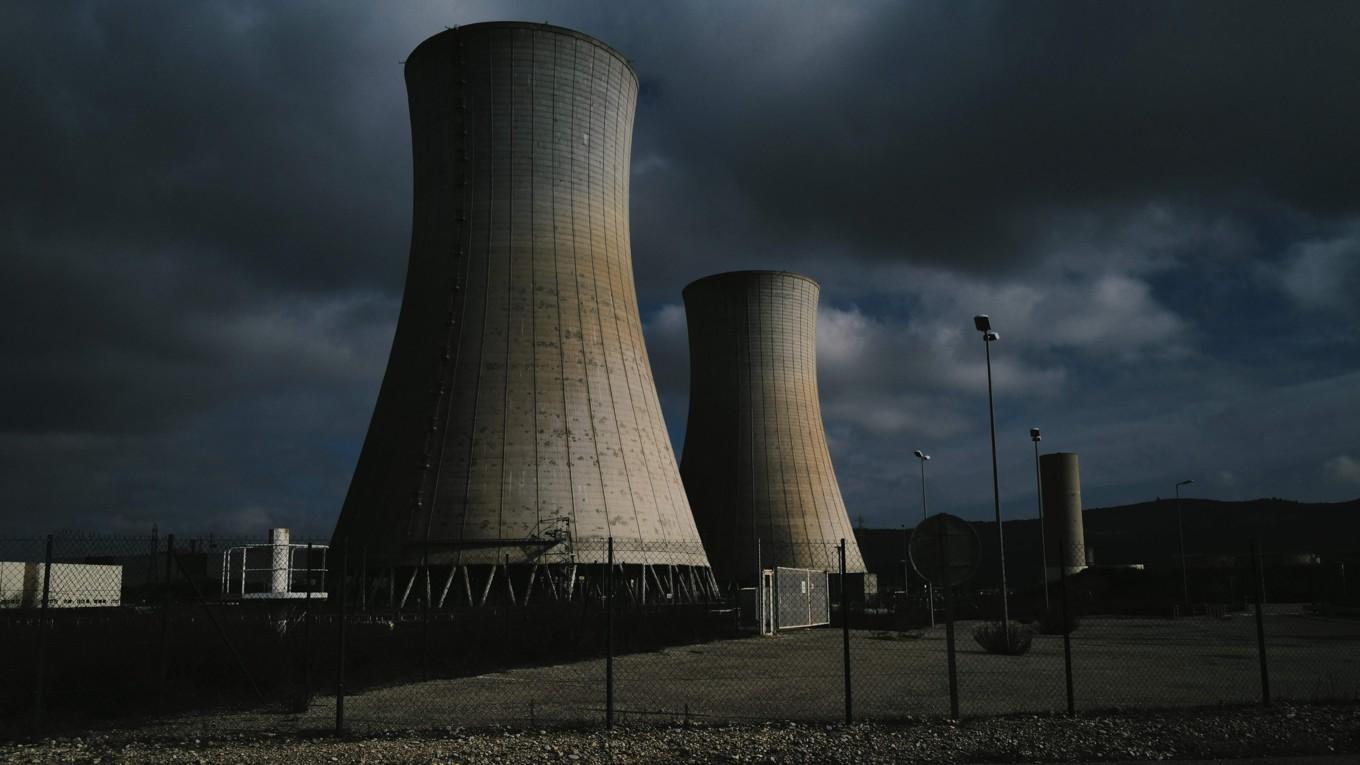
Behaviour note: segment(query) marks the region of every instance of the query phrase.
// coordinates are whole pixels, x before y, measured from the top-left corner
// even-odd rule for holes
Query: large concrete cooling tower
[[[1084,536],[1078,455],[1074,453],[1057,452],[1041,455],[1040,460],[1041,485],[1043,502],[1043,528],[1048,556],[1045,567],[1048,582],[1059,579],[1061,562],[1066,561],[1066,573],[1070,575],[1086,568],[1086,550]]]
[[[839,539],[847,539],[847,571],[861,574],[865,569],[831,464],[818,398],[815,352],[818,284],[807,277],[785,272],[749,271],[713,275],[689,284],[684,291],[690,349],[691,381],[689,417],[680,471],[715,573],[721,581],[754,581],[758,567],[786,566],[837,571]]]
[[[387,371],[333,542],[349,545],[351,562],[362,553],[375,596],[401,603],[424,597],[431,605],[569,597],[597,584],[610,536],[631,597],[684,601],[712,587],[712,579],[668,439],[643,339],[631,264],[628,205],[631,138],[638,80],[627,60],[606,45],[570,30],[539,24],[483,23],[452,29],[423,41],[405,62],[414,156],[414,221],[406,288]]]

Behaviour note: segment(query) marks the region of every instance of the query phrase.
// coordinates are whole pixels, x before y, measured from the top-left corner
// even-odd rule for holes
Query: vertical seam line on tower
[[[798,543],[794,541],[794,524],[791,520],[792,512],[789,502],[789,494],[785,469],[788,457],[783,448],[780,423],[783,417],[779,380],[786,362],[779,354],[775,336],[780,319],[775,312],[780,307],[776,297],[777,275],[761,275],[759,279],[761,294],[762,318],[765,323],[762,348],[768,350],[768,375],[767,388],[771,394],[768,402],[766,424],[768,440],[774,442],[776,449],[776,463],[779,474],[779,491],[784,510],[783,515],[788,541],[788,554],[785,558],[798,559]],[[797,520],[804,530],[804,540],[808,536],[805,516]],[[768,415],[773,409],[773,419]]]
[[[551,196],[551,214],[553,229],[553,250],[555,295],[558,317],[559,353],[559,381],[562,391],[562,417],[563,439],[567,469],[569,494],[571,504],[569,515],[571,540],[574,560],[574,540],[578,533],[577,512],[574,479],[572,475],[572,455],[570,427],[567,411],[567,382],[566,353],[562,314],[562,302],[561,267],[558,249],[559,237],[557,222],[558,203],[556,190]],[[559,36],[554,34],[552,38],[553,46],[553,56],[552,73],[554,81],[552,88],[552,113],[554,134],[550,142],[552,153],[552,178],[558,173],[558,142],[556,138],[558,86],[558,50]]]
[[[537,286],[538,250],[535,226],[537,221],[536,188],[538,182],[536,152],[537,147],[536,134],[538,107],[538,94],[535,86],[537,74],[537,44],[539,34],[537,30],[529,30],[530,61],[528,78],[529,96],[529,206],[528,215],[529,265],[530,283],[529,287],[531,364],[532,383],[531,388],[532,419],[531,436],[533,447],[533,458],[531,468],[533,472],[535,515],[535,533],[542,533],[543,527],[541,482],[539,478],[539,432],[538,377]]]
[[[579,50],[579,42],[573,39],[572,48],[573,63],[572,72],[572,115],[568,143],[571,167],[569,189],[571,198],[572,248],[572,259],[578,317],[577,329],[580,339],[583,379],[586,391],[587,410],[595,461],[599,478],[599,497],[602,504],[607,537],[612,537],[612,525],[610,519],[602,465],[600,461],[598,435],[595,420],[593,399],[591,391],[589,362],[585,346],[584,330],[585,322],[581,285],[580,262],[577,256],[577,242],[576,171],[575,132],[578,126],[577,118]]]
[[[805,454],[810,457],[816,448],[816,428],[822,427],[820,422],[812,423],[808,411],[808,398],[814,394],[808,379],[810,371],[814,374],[815,357],[807,353],[809,343],[815,345],[815,323],[816,301],[810,299],[811,285],[801,280],[792,280],[791,285],[798,298],[800,331],[797,336],[801,345],[791,351],[794,355],[803,358],[797,369],[798,386],[803,390],[795,408],[800,425],[799,432],[805,441],[801,445]],[[819,487],[825,485],[825,477],[822,473],[820,455],[815,459],[808,459],[801,461],[809,471],[807,475],[810,501],[818,521],[818,545],[825,566],[827,545],[835,541],[835,519],[823,498],[819,501]],[[834,538],[827,537],[828,523]],[[800,501],[803,496],[800,484]]]
[[[504,317],[505,362],[502,371],[502,404],[500,442],[500,474],[498,484],[497,537],[503,539],[508,538],[505,527],[507,453],[510,436],[512,374],[511,373],[512,328],[515,312],[513,308],[513,289],[516,278],[515,267],[514,191],[516,183],[515,174],[515,130],[514,29],[507,30],[509,67],[507,109],[508,128],[507,139],[509,146],[507,154],[508,185],[510,190],[506,202],[507,214],[505,244],[506,275]],[[495,258],[495,253],[489,250],[489,258]],[[492,206],[496,204],[493,195]],[[507,567],[506,574],[508,580],[509,572]],[[496,164],[493,157],[493,169]],[[493,95],[493,112],[495,107]]]
[[[587,144],[585,159],[587,171],[587,233],[589,240],[592,288],[595,294],[596,322],[599,329],[599,344],[603,361],[606,386],[613,415],[614,433],[619,451],[619,461],[622,465],[630,504],[633,509],[633,520],[641,541],[640,521],[637,517],[637,508],[619,414],[617,400],[615,396],[607,342],[605,336],[602,304],[600,300],[599,277],[596,266],[595,220],[591,208],[597,191],[602,195],[603,185],[594,172],[590,146]],[[589,110],[587,121],[588,129],[594,130],[596,66],[598,59],[598,48],[592,45]],[[606,263],[606,279],[610,275],[607,242],[602,242],[600,246]],[[603,164],[604,142],[602,137],[597,143],[600,149],[601,164]],[[603,218],[603,199],[600,199],[601,214]],[[606,500],[606,514],[608,514],[608,505]],[[597,455],[600,446],[597,442]]]
[[[446,375],[440,375],[439,383],[442,387],[441,398],[445,406],[438,455],[432,455],[434,470],[430,494],[426,502],[426,526],[424,543],[428,551],[431,530],[442,474],[443,463],[449,435],[449,424],[452,417],[453,386],[461,353],[462,312],[466,306],[460,289],[454,289],[453,302],[459,312],[459,318],[456,324],[446,329],[446,345],[450,347],[450,358],[447,363],[447,381],[441,379]],[[457,223],[457,235],[461,240],[464,230],[470,228],[462,224],[470,221],[471,198],[462,199],[464,193],[471,194],[470,187],[464,192],[464,185],[460,182],[454,195],[461,207],[465,201],[468,209],[467,221],[460,219]],[[457,240],[455,240],[454,274],[459,286],[463,282],[458,270],[465,267],[466,258],[458,256]],[[460,58],[457,66],[452,68],[459,80],[464,79],[463,64]],[[459,127],[466,130],[466,112],[462,112],[458,119]],[[466,98],[466,87],[460,87],[460,98]],[[459,152],[455,151],[452,156],[456,162]],[[457,55],[458,48],[452,48],[453,55]],[[466,178],[466,168],[462,168],[464,176]],[[461,548],[458,553],[461,564]]]
[[[756,470],[757,462],[755,457],[757,438],[755,409],[756,405],[755,387],[757,378],[756,355],[758,349],[752,334],[751,313],[752,307],[750,303],[744,301],[738,305],[742,311],[744,325],[743,340],[745,346],[746,364],[742,365],[746,375],[748,434],[750,458],[749,462],[752,535],[752,543],[757,549],[756,561],[757,565],[756,587],[760,586],[763,563],[759,550],[761,538],[759,534]],[[765,521],[765,528],[772,533],[772,529],[767,511]]]
[[[787,308],[797,303],[781,295],[786,291],[796,291],[800,282],[782,274],[771,278],[772,295],[777,284],[782,298],[772,304],[778,306],[782,315],[779,320],[781,357],[779,365],[780,373],[778,379],[782,384],[781,408],[781,418],[785,423],[801,423],[801,418],[796,417],[796,411],[801,405],[801,395],[798,402],[792,406],[793,412],[783,412],[782,407],[789,405],[791,383],[797,368],[792,348],[794,337]],[[788,512],[790,496],[788,476],[783,472],[786,466],[802,466],[802,460],[798,459],[798,443],[806,434],[802,428],[783,427],[789,450],[781,461],[786,511]],[[807,514],[801,511],[803,505],[802,476],[798,470],[794,470],[792,478],[800,510],[799,515],[804,529],[803,546],[808,546],[812,543]],[[817,520],[819,536],[821,535],[821,520],[819,516]]]
[[[625,390],[628,396],[633,418],[633,428],[643,460],[643,467],[652,496],[653,510],[660,525],[662,515],[653,481],[650,462],[647,458],[646,448],[638,415],[637,403],[634,399],[630,378],[637,375],[630,375],[626,350],[623,343],[623,329],[625,323],[620,321],[618,297],[614,289],[614,263],[608,256],[608,246],[605,247],[606,269],[616,335]],[[610,187],[612,204],[610,208],[615,212],[615,252],[618,260],[622,260],[621,254],[624,243],[618,237],[617,223],[618,201],[619,154],[619,118],[622,111],[622,76],[613,82],[615,101],[613,133],[614,137],[614,170]],[[625,471],[629,476],[630,496],[634,496],[634,515],[639,541],[646,538],[643,534],[632,485],[631,471],[625,458]],[[635,354],[641,339],[629,330],[629,343]],[[602,230],[608,243],[608,227],[607,215],[602,215]],[[640,310],[635,310],[631,303],[624,306],[631,311],[630,318],[635,315],[640,326]],[[620,429],[620,441],[622,446],[622,425],[616,414],[616,423]],[[663,524],[658,530],[662,539],[666,539],[665,528]],[[605,156],[605,143],[602,137],[601,155],[603,164]],[[642,551],[644,565],[650,561],[646,550]],[[635,357],[633,373],[637,373],[637,362]],[[629,264],[631,269],[631,251],[629,250]],[[613,75],[614,67],[609,67]],[[624,448],[625,456],[628,449]],[[624,299],[627,304],[626,294]]]
[[[487,148],[489,163],[488,173],[487,240],[486,267],[484,271],[482,331],[485,335],[486,319],[489,310],[490,280],[490,252],[494,231],[494,192],[495,188],[494,133],[494,45],[487,44],[487,94],[489,102],[487,108]],[[471,483],[474,470],[474,458],[477,441],[477,422],[479,410],[482,374],[485,362],[486,342],[479,342],[476,384],[474,392],[468,454],[468,467],[464,495],[461,540],[465,542]]]
[[[805,551],[799,558],[806,561],[808,549],[815,543],[810,532],[802,483],[806,474],[800,455],[802,442],[805,435],[802,418],[797,415],[802,395],[792,401],[789,393],[801,394],[794,382],[799,371],[793,346],[798,334],[793,325],[793,320],[797,314],[790,314],[788,309],[791,305],[796,307],[797,303],[786,296],[788,292],[797,293],[797,282],[781,274],[772,281],[778,286],[780,297],[778,304],[781,315],[778,323],[780,330],[779,338],[781,397],[781,421],[787,424],[782,429],[788,449],[783,465],[794,467],[791,478],[786,474],[785,489],[786,504],[792,494],[804,528],[803,546]],[[818,541],[821,537],[820,520],[813,512],[818,525]],[[793,487],[791,492],[789,487],[790,481]]]

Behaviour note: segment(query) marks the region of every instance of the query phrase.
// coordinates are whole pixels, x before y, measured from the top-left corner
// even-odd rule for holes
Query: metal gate
[[[780,630],[830,624],[829,576],[827,572],[815,570],[778,567],[775,571],[774,583],[775,599],[774,607],[775,619],[775,629]]]

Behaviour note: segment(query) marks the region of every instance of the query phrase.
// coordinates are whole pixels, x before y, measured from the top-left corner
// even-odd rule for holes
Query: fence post
[[[846,540],[841,538],[838,551],[840,583],[840,599],[842,628],[844,691],[845,719],[846,726],[852,724],[852,690],[849,623],[849,604],[847,596],[846,549]]]
[[[229,639],[225,630],[215,616],[197,583],[190,575],[176,555],[172,557],[180,573],[188,585],[194,597],[200,604],[209,623],[228,652],[241,675],[245,678],[257,700],[263,703],[265,699],[239,652]]]
[[[336,580],[339,584],[339,603],[337,625],[336,701],[335,724],[335,732],[337,736],[342,735],[344,730],[345,666],[346,632],[347,576],[348,539],[342,541],[340,568],[340,575]]]
[[[945,598],[945,613],[947,669],[950,697],[950,719],[958,720],[960,716],[959,711],[959,696],[958,692],[954,616],[954,583],[952,579],[952,572],[947,564],[948,554],[946,543],[946,527],[942,521],[938,526],[937,543],[941,563],[940,570],[944,573],[941,577]],[[933,601],[931,606],[933,614]]]
[[[1271,703],[1271,699],[1263,617],[1263,605],[1264,597],[1263,576],[1257,541],[1254,537],[1250,546],[1253,569],[1253,577],[1255,596],[1255,615],[1263,705],[1269,707]]]
[[[418,595],[421,599],[421,620],[420,675],[422,680],[430,680],[429,662],[430,602],[430,578],[428,562],[428,533],[422,552],[421,565],[419,571],[420,578]],[[507,567],[506,575],[508,578],[509,572]]]
[[[1065,525],[1060,528],[1059,541],[1059,569],[1063,626],[1064,660],[1067,710],[1069,715],[1075,714],[1074,685],[1071,658],[1071,636],[1072,626],[1069,597],[1066,575],[1066,569],[1068,565],[1068,552]],[[1046,571],[1044,587],[1047,589]]]
[[[153,584],[156,582],[156,574],[157,572],[156,559],[159,552],[159,537],[157,524],[153,523],[150,538],[150,543],[148,557],[148,572],[147,570],[148,583]]]
[[[615,713],[614,704],[614,677],[613,660],[614,656],[613,633],[613,615],[614,585],[613,577],[614,561],[614,541],[612,536],[607,539],[607,569],[605,581],[606,619],[606,728],[612,728],[614,724]]]
[[[46,538],[43,587],[40,605],[41,610],[40,615],[37,662],[35,669],[33,735],[36,738],[42,734],[44,713],[45,673],[46,668],[50,626],[49,616],[51,572],[53,557],[53,537],[50,533]]]
[[[313,560],[313,543],[309,542],[306,548],[306,588],[304,600],[303,679],[303,694],[302,705],[304,710],[310,707],[312,696],[311,660],[312,655],[311,650],[312,616],[311,608],[312,594]]]
[[[169,636],[170,616],[173,600],[173,565],[175,541],[174,533],[166,536],[166,548],[164,584],[164,595],[161,614],[160,655],[160,671],[158,701],[157,708],[163,713],[165,709],[169,670]],[[243,559],[243,569],[245,564]]]

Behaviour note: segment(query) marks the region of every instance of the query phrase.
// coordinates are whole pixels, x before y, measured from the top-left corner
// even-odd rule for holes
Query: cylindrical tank
[[[1040,468],[1044,516],[1043,523],[1048,559],[1045,568],[1049,582],[1058,579],[1060,566],[1065,559],[1067,573],[1071,575],[1086,568],[1086,558],[1080,484],[1079,461],[1076,453],[1057,452],[1040,456]]]
[[[680,469],[701,535],[719,581],[753,582],[759,568],[778,566],[837,570],[836,546],[842,538],[847,541],[847,572],[863,573],[865,568],[834,473],[823,426],[816,377],[816,319],[819,285],[799,274],[769,271],[745,271],[712,275],[689,284],[683,292],[688,326],[691,377],[689,417]]]
[[[276,594],[284,594],[290,591],[291,558],[290,533],[289,528],[275,528],[270,530],[271,560],[270,592]]]
[[[428,38],[409,55],[405,67],[412,127],[415,195],[412,242],[404,297],[386,375],[332,544],[363,545],[369,568],[396,570],[396,601],[416,595],[442,603],[441,586],[479,602],[491,598],[522,600],[536,586],[553,596],[576,589],[581,572],[567,566],[598,566],[606,561],[606,538],[615,538],[615,563],[643,568],[623,574],[634,591],[681,596],[674,570],[648,573],[647,566],[678,566],[711,580],[668,436],[644,344],[632,270],[628,206],[631,139],[638,80],[628,61],[604,44],[574,31],[541,24],[498,22],[457,27]]]

